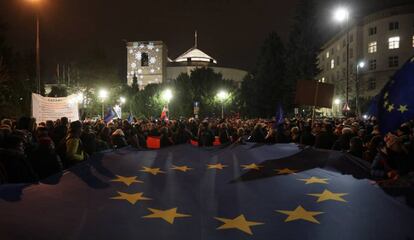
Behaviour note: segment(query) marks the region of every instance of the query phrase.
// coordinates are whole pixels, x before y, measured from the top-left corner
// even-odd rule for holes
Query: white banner
[[[36,118],[37,123],[44,122],[48,120],[54,121],[63,117],[67,117],[71,121],[75,121],[79,120],[79,113],[77,100],[75,95],[71,95],[67,97],[54,98],[48,97],[44,97],[38,94],[32,93],[32,114],[34,118]]]

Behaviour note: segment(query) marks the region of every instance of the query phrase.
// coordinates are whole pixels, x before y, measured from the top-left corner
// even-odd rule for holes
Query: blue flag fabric
[[[130,148],[126,148],[97,155],[92,160],[79,164],[63,175],[54,176],[36,185],[0,185],[0,239],[197,239],[320,239],[414,239],[414,229],[412,224],[414,210],[391,197],[368,180],[369,168],[365,162],[339,152],[308,149],[302,149],[292,144],[265,145],[250,143],[222,148],[203,149],[189,145],[174,146],[154,151],[140,151]]]
[[[380,98],[380,94],[377,95],[373,98],[371,100],[369,104],[368,111],[366,112],[367,116],[368,116],[372,117],[370,116],[378,117],[378,103]]]
[[[107,123],[111,121],[116,115],[116,114],[112,107],[109,107],[106,115],[104,118],[104,121]]]
[[[393,77],[385,86],[381,92],[379,101],[378,102],[378,118],[380,125],[381,132],[385,134],[396,130],[401,124],[413,119],[414,119],[414,57],[406,63]]]
[[[128,117],[127,120],[129,124],[130,122],[130,125],[133,121],[133,116],[131,112],[130,112]]]
[[[284,122],[284,113],[283,109],[282,104],[279,103],[277,109],[275,116],[275,122],[273,126],[273,128],[275,128],[276,129],[278,125],[283,124]]]

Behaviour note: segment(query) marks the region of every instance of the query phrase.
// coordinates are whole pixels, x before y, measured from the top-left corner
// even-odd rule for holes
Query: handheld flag
[[[129,124],[130,122],[130,125],[133,121],[133,116],[131,112],[130,112],[128,117],[127,120]]]
[[[277,109],[275,117],[275,122],[273,126],[273,128],[277,128],[277,126],[284,123],[284,113],[282,105],[279,102]]]
[[[167,106],[164,106],[161,114],[160,118],[166,121],[168,121],[168,114],[167,114],[169,111]]]
[[[395,130],[402,124],[414,118],[414,57],[407,61],[404,65],[382,89],[378,103],[378,118],[380,125],[381,132],[384,134]]]
[[[104,118],[104,121],[107,123],[111,121],[116,115],[116,114],[112,108],[113,107],[109,107],[108,110],[107,114]]]

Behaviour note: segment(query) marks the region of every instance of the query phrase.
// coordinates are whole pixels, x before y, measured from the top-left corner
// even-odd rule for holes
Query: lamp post
[[[337,99],[334,100],[334,104],[336,105],[336,114],[335,114],[338,118],[339,113],[338,115],[339,111],[339,107],[341,103],[341,100],[337,98]]]
[[[162,92],[161,97],[167,104],[167,110],[168,108],[167,114],[167,118],[169,118],[169,104],[172,98],[173,98],[173,94],[171,90],[170,89],[166,89]]]
[[[344,106],[344,110],[346,114],[347,114],[350,109],[349,106],[349,54],[350,46],[349,31],[349,27],[350,13],[348,9],[343,7],[339,7],[341,8],[336,9],[334,13],[334,17],[335,21],[342,23],[345,22],[346,26],[346,97]]]
[[[229,95],[227,91],[223,90],[222,90],[217,93],[217,97],[221,103],[222,110],[221,113],[221,118],[224,119],[224,103],[227,99]]]
[[[104,103],[105,99],[107,99],[109,94],[107,90],[103,89],[102,88],[99,92],[99,98],[101,99],[102,103],[102,120],[104,117]]]
[[[35,45],[36,51],[36,90],[39,95],[41,93],[41,89],[40,70],[40,30],[39,11],[39,5],[41,0],[27,0],[37,5],[35,6],[36,10],[36,41]]]
[[[355,80],[356,88],[356,116],[358,117],[360,114],[359,97],[359,73],[361,68],[362,70],[365,66],[365,62],[363,61],[362,61],[357,64],[356,73],[356,82]]]

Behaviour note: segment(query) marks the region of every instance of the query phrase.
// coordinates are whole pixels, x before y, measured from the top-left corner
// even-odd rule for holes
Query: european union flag
[[[391,197],[369,180],[369,166],[365,162],[339,152],[300,148],[292,144],[265,145],[248,143],[244,145],[213,148],[200,148],[187,144],[151,151],[141,151],[131,148],[125,148],[96,155],[90,160],[77,165],[64,174],[51,177],[38,184],[30,185],[24,184],[0,186],[0,239],[154,239],[158,240],[205,239],[211,240],[220,239],[323,239],[414,239],[414,230],[413,226],[414,210],[403,203]]]
[[[116,114],[112,107],[109,107],[108,110],[107,114],[104,118],[104,121],[107,123],[111,121],[116,115]]]
[[[378,118],[381,130],[383,134],[394,131],[402,124],[410,120],[414,119],[414,57],[406,63],[393,77],[386,85],[381,92],[378,107]]]

